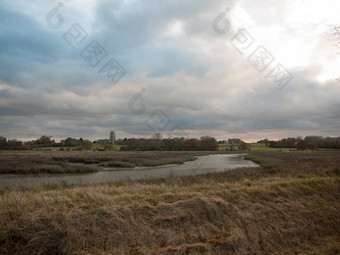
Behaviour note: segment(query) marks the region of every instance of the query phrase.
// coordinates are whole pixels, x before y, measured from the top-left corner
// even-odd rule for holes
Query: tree
[[[170,151],[179,151],[186,150],[185,147],[185,139],[183,138],[179,138],[173,137],[175,138],[170,138],[164,139],[162,140],[164,145],[164,149]]]
[[[4,137],[0,136],[0,149],[6,149],[7,147],[7,139]]]
[[[202,136],[200,139],[200,146],[201,150],[209,151],[210,150],[215,150],[218,148],[213,144],[217,144],[217,140],[213,137],[207,136]]]
[[[32,142],[38,145],[48,145],[52,143],[51,137],[49,137],[44,135],[42,136],[36,140]]]
[[[219,150],[218,149],[219,145],[215,143],[214,143],[210,145],[210,150],[213,151]]]
[[[335,147],[336,149],[340,149],[340,138],[337,138],[336,142],[335,140]]]
[[[243,141],[242,140],[238,138],[230,138],[232,139],[228,139],[228,144],[233,144],[231,145],[239,144]]]
[[[193,139],[189,139],[185,141],[185,150],[194,151],[201,149],[200,148],[200,141],[197,139],[191,138]]]
[[[81,147],[85,150],[91,150],[92,146],[92,142],[88,140],[83,140],[81,143]]]
[[[266,138],[258,141],[256,142],[259,144],[265,144],[267,147],[269,143],[269,140]]]
[[[296,143],[297,139],[295,138],[283,138],[283,139],[276,141],[270,141],[269,143],[269,147],[282,148],[294,148],[296,147]]]
[[[160,140],[164,137],[163,136],[161,133],[154,133],[151,138],[151,139],[156,140]]]
[[[238,149],[241,151],[245,150],[243,151],[245,151],[249,149],[249,148],[248,144],[242,141],[243,142],[239,145]]]
[[[318,149],[318,147],[316,143],[314,142],[311,142],[307,143],[308,150],[309,149],[313,151]]]
[[[323,142],[324,140],[322,136],[306,136],[304,140],[309,143],[313,142],[314,143],[319,147],[323,145]]]
[[[6,147],[10,150],[15,149],[17,149],[22,146],[22,142],[15,139],[10,140],[9,138],[7,142],[8,147]]]
[[[152,150],[161,150],[164,144],[163,145],[162,139],[163,137],[161,133],[154,133],[151,138],[152,141],[151,142]]]
[[[64,146],[69,147],[79,146],[80,144],[78,140],[74,138],[68,137],[65,141]]]
[[[305,140],[299,139],[299,140],[296,145],[297,150],[302,150],[302,151],[307,149],[307,142]]]

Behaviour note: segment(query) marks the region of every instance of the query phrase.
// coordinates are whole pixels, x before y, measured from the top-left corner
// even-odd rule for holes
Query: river
[[[148,178],[161,178],[170,176],[185,176],[219,172],[244,167],[257,167],[258,165],[251,161],[244,159],[244,154],[219,154],[217,155],[199,156],[197,160],[188,162],[181,165],[170,165],[154,167],[138,167],[131,169],[126,169],[122,170],[114,169],[114,171],[100,171],[95,173],[74,175],[64,175],[60,176],[56,175],[49,176],[49,175],[40,176],[28,175],[6,175],[0,176],[0,187],[24,185],[39,185],[45,183],[62,183],[73,184],[96,183],[124,180],[136,180]]]

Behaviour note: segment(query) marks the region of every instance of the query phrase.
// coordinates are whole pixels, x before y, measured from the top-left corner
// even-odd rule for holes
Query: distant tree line
[[[78,139],[69,137],[68,138],[61,142],[63,147],[73,147],[78,146],[82,149],[86,150],[90,150],[92,146],[92,142],[86,139],[85,140],[82,138]]]
[[[3,137],[0,136],[0,150],[13,150],[18,149],[22,147],[22,142],[15,139],[7,139]]]
[[[229,139],[225,141],[217,141],[214,137],[208,136],[203,136],[199,139],[193,138],[187,139],[182,137],[180,138],[163,138],[161,134],[157,133],[150,138],[126,138],[117,140],[115,144],[122,145],[121,150],[154,151],[158,150],[169,151],[216,151],[219,145],[227,142],[231,145],[231,150],[234,150],[234,146],[238,148],[238,150],[249,150],[249,145],[240,139],[236,138]],[[77,147],[77,150],[91,150],[92,146],[92,142],[83,138],[78,139],[69,137],[68,138],[57,143],[48,136],[43,135],[40,138],[24,143],[15,139],[7,139],[4,137],[0,136],[0,150],[28,150],[37,148],[52,147],[59,147],[62,149],[72,147]],[[305,149],[316,150],[319,148],[332,149],[340,149],[340,137],[307,136],[304,138],[300,137],[294,138],[286,138],[276,141],[271,141],[267,139],[260,140],[256,143],[261,143],[273,148],[295,148],[298,150],[307,150]],[[112,145],[107,145],[104,150],[113,150]]]
[[[237,144],[241,144],[243,141],[241,139],[237,138],[232,138],[227,140],[228,144],[232,144],[236,145]]]
[[[116,140],[116,144],[122,145],[121,150],[153,151],[159,150],[168,151],[216,151],[218,148],[217,140],[213,137],[207,136],[203,136],[199,139],[193,138],[189,139],[181,138],[163,138],[161,134],[157,133],[150,138],[128,138]],[[72,138],[70,137],[57,143],[49,137],[44,135],[37,139],[23,143],[14,139],[10,140],[0,136],[0,150],[28,150],[49,147],[60,147],[60,150],[69,150],[69,147],[77,147],[76,150],[91,150],[92,142],[88,140]],[[113,150],[113,145],[105,145],[104,150]]]
[[[15,139],[7,139],[4,137],[0,137],[0,150],[29,150],[38,148],[51,147],[73,147],[78,146],[79,151],[80,150],[90,150],[92,146],[92,142],[88,140],[83,140],[82,138],[78,139],[74,138],[70,138],[70,137],[58,143],[51,139],[52,138],[44,135],[39,138],[38,139],[26,142],[19,141]]]
[[[209,151],[216,151],[218,148],[217,140],[213,137],[207,136],[203,136],[199,139],[193,138],[187,139],[183,138],[163,138],[161,134],[157,133],[150,138],[132,138],[118,139],[116,142],[117,144],[122,145],[121,150],[126,150],[149,151]]]
[[[269,145],[269,140],[267,139],[263,139],[256,142],[259,144],[262,144]]]
[[[275,148],[295,148],[298,150],[304,150],[308,149],[313,150],[317,150],[318,148],[333,149],[340,149],[340,137],[325,137],[325,138],[321,136],[307,136],[304,138],[300,137],[294,138],[284,138],[280,140],[276,141],[270,141],[267,139],[261,140],[256,143],[264,143],[270,147]]]
[[[296,148],[296,145],[299,139],[300,138],[283,138],[283,139],[276,141],[269,141],[269,147],[276,148]]]

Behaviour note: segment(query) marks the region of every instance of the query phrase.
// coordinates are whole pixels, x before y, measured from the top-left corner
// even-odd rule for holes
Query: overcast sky
[[[110,130],[116,130],[117,137],[149,137],[152,133],[161,132],[165,136],[180,136],[199,137],[206,134],[221,139],[236,137],[249,140],[304,135],[340,136],[340,53],[340,37],[333,25],[340,25],[340,0],[292,0],[280,1],[264,0],[222,1],[194,0],[178,1],[135,0],[105,1],[98,0],[32,1],[21,1],[1,0],[0,5],[0,135],[9,138],[32,139],[46,134],[57,140],[70,136],[94,139],[107,137]]]

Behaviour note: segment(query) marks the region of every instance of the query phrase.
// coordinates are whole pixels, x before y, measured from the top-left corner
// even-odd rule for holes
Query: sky
[[[189,0],[183,1],[109,0],[22,1],[1,0],[0,5],[0,136],[25,140],[31,140],[46,134],[56,140],[70,137],[94,139],[107,138],[110,130],[115,130],[117,138],[130,137],[150,137],[154,132],[162,133],[164,137],[199,137],[205,135],[213,136],[220,140],[236,137],[249,141],[265,138],[273,139],[311,135],[340,136],[340,0],[287,0],[283,1],[257,0]]]

